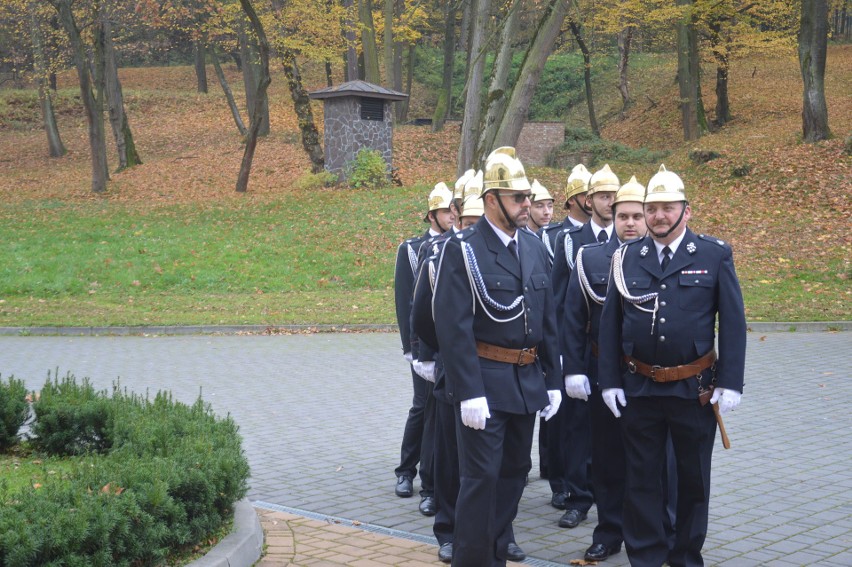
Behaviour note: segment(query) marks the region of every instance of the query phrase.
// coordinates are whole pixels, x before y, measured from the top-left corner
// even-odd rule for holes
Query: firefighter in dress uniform
[[[394,285],[396,314],[404,355],[410,366],[413,388],[412,404],[407,417],[401,445],[400,465],[394,470],[397,477],[395,494],[400,497],[412,497],[414,492],[413,481],[420,462],[421,494],[421,506],[427,499],[433,498],[432,489],[432,438],[434,427],[432,423],[426,423],[426,403],[431,394],[432,384],[422,378],[415,369],[419,363],[415,358],[416,347],[410,333],[410,312],[420,248],[426,240],[450,230],[456,221],[450,209],[452,194],[444,183],[440,181],[431,191],[428,198],[428,209],[423,221],[430,223],[430,228],[421,236],[408,239],[398,246],[394,277]]]
[[[599,339],[599,381],[604,402],[620,421],[627,467],[623,529],[624,540],[631,566],[658,567],[667,562],[671,567],[703,566],[701,551],[707,533],[711,461],[718,415],[738,406],[743,386],[746,339],[746,326],[743,301],[730,246],[718,239],[693,233],[687,226],[692,214],[681,178],[663,167],[649,181],[643,207],[649,236],[625,244],[613,254],[611,279],[601,316]],[[660,481],[665,461],[667,435],[671,436],[677,467],[677,508],[674,545],[670,548],[664,528],[663,487]]]
[[[530,188],[522,163],[515,157],[514,148],[500,148],[491,153],[484,168],[483,200],[485,215],[475,224],[445,241],[436,271],[433,310],[437,341],[446,372],[446,396],[453,402],[458,446],[460,485],[456,507],[452,565],[479,567],[506,564],[509,527],[515,516],[531,464],[530,454],[536,414],[540,409],[546,418],[555,413],[561,402],[561,382],[555,312],[547,265],[547,253],[541,241],[523,228],[528,220]]]

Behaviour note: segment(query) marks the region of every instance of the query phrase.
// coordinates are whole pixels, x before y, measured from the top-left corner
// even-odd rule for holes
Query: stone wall
[[[388,171],[392,166],[392,147],[393,139],[392,116],[392,105],[384,101],[384,121],[362,120],[360,116],[361,109],[360,97],[343,97],[324,99],[324,143],[325,169],[338,174],[345,174],[345,168],[355,157],[360,149],[364,147],[380,151],[388,165]]]
[[[564,143],[564,130],[565,126],[563,122],[526,122],[523,127],[516,147],[517,155],[525,166],[530,165],[546,165],[546,158],[552,149]]]

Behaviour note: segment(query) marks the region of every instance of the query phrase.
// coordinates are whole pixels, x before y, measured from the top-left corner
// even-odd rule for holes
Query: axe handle
[[[712,404],[716,419],[721,435],[723,446],[726,449],[730,449],[730,441],[727,434],[722,418],[718,405],[719,404]]]

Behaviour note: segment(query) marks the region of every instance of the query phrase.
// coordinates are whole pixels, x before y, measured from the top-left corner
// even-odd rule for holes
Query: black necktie
[[[509,250],[516,259],[519,260],[519,256],[518,252],[517,243],[515,240],[511,240],[508,244],[508,248]]]
[[[664,273],[671,259],[670,257],[671,249],[667,246],[665,246],[662,251],[663,255],[661,262],[661,268]]]
[[[608,241],[608,239],[607,234],[605,230],[601,230],[598,234],[597,238],[598,242],[604,243]]]

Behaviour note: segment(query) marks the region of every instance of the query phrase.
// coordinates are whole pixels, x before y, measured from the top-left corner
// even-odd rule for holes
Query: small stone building
[[[354,160],[359,150],[365,148],[378,150],[384,158],[390,172],[393,161],[393,113],[392,102],[406,99],[408,95],[360,80],[355,80],[309,93],[310,99],[324,100],[324,154],[326,170],[339,174],[345,174],[346,165]]]

